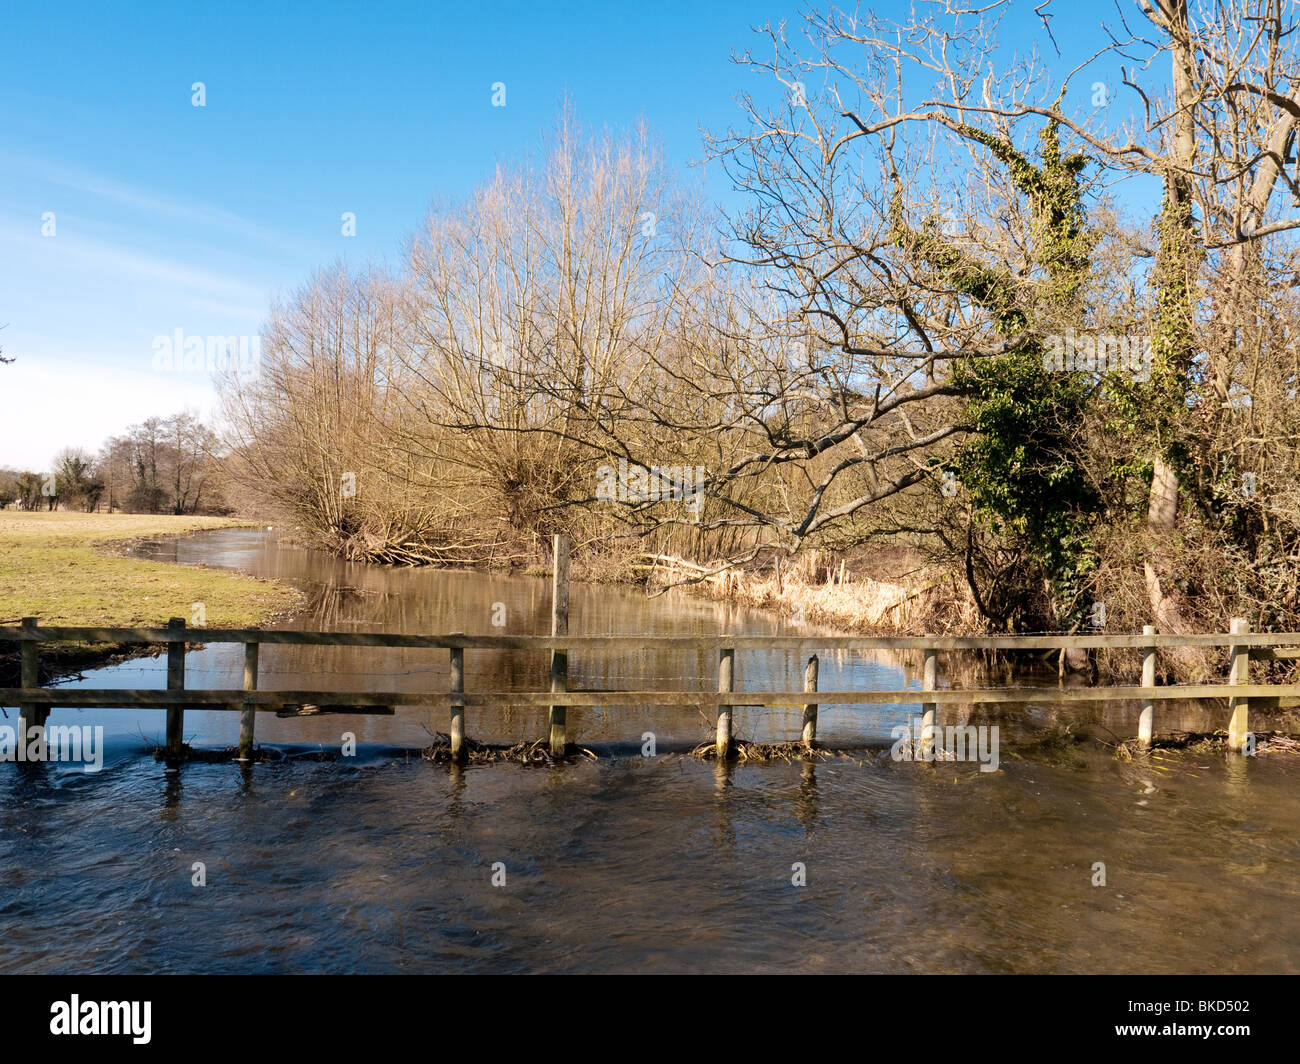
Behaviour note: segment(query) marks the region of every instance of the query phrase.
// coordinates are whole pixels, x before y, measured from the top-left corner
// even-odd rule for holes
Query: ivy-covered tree
[[[974,516],[1024,561],[1001,587],[981,589],[974,568],[974,531],[968,536],[966,572],[971,592],[985,617],[1001,626],[1014,627],[1018,621],[1076,627],[1084,621],[1087,577],[1096,567],[1090,533],[1104,506],[1084,467],[1078,441],[1094,383],[1085,374],[1053,372],[1045,367],[1043,332],[1083,322],[1080,291],[1088,273],[1090,244],[1079,178],[1088,160],[1082,153],[1062,155],[1059,124],[1049,120],[1040,133],[1038,159],[1032,160],[1004,138],[965,124],[955,124],[954,132],[986,148],[1028,203],[1035,258],[1041,276],[1024,279],[1003,266],[991,265],[944,237],[937,219],[930,217],[918,231],[906,226],[902,189],[896,185],[894,218],[897,241],[931,268],[959,298],[979,308],[1015,349],[996,357],[954,363],[951,379],[965,397],[965,421],[972,432],[944,467],[953,471],[968,494]],[[1033,616],[1034,581],[1044,579],[1050,589],[1050,616]]]

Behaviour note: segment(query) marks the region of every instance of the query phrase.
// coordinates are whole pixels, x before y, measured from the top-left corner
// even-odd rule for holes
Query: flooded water
[[[713,728],[709,702],[698,708],[569,709],[571,738],[603,756],[555,767],[433,765],[409,754],[446,729],[445,710],[410,706],[393,717],[258,718],[258,739],[293,756],[266,764],[191,763],[172,773],[146,753],[162,736],[161,712],[55,710],[50,724],[103,724],[108,737],[102,772],[66,765],[0,765],[0,910],[6,918],[0,972],[1298,972],[1300,952],[1300,758],[1168,752],[1145,764],[1117,762],[1103,742],[1135,733],[1135,705],[952,707],[943,721],[1000,725],[1003,742],[999,771],[981,772],[977,763],[924,765],[890,760],[890,729],[915,715],[916,706],[822,707],[820,735],[850,754],[815,763],[717,766],[683,756]],[[549,629],[548,581],[343,564],[252,531],[224,531],[158,545],[159,554],[181,563],[232,566],[301,586],[311,605],[283,626],[341,630],[544,635]],[[263,646],[261,687],[447,690],[447,651]],[[774,617],[696,600],[574,585],[570,629],[576,634],[782,633]],[[640,652],[598,662],[570,655],[574,687],[715,688],[715,655]],[[466,652],[466,689],[545,687],[546,654]],[[823,688],[916,688],[916,675],[887,657],[821,653]],[[543,736],[546,710],[469,708],[466,728],[473,738],[501,743]],[[799,688],[805,654],[737,652],[737,687]],[[188,686],[240,687],[243,648],[216,644],[187,655]],[[736,710],[737,735],[753,739],[797,738],[799,710]],[[137,659],[72,682],[98,687],[165,686],[163,661]],[[187,712],[185,739],[196,747],[225,747],[237,741],[237,714]],[[1160,729],[1202,730],[1227,723],[1221,708],[1158,706]],[[357,734],[358,756],[323,760],[309,755],[338,750],[345,730]],[[640,756],[646,731],[656,733],[657,756]]]

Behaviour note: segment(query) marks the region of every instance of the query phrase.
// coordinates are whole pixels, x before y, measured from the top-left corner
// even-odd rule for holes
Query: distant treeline
[[[153,417],[130,427],[121,435],[110,438],[95,455],[81,448],[65,448],[56,454],[49,468],[43,471],[0,470],[0,510],[12,506],[26,510],[64,510],[183,514],[204,513],[221,514],[230,512],[223,490],[216,432],[191,414],[183,412],[169,417]]]

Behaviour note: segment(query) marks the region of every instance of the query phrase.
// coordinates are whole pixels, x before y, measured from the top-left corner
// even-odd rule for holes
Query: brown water
[[[709,733],[708,708],[569,710],[572,736],[605,756],[552,768],[436,766],[408,754],[444,727],[443,711],[411,706],[394,717],[258,718],[259,739],[296,756],[244,770],[232,763],[190,764],[171,774],[144,751],[163,729],[159,712],[55,711],[50,723],[99,723],[109,734],[103,772],[62,765],[0,765],[0,972],[595,971],[1241,972],[1299,970],[1300,760],[1172,753],[1144,765],[1118,763],[1098,740],[1134,733],[1135,705],[1071,706],[1067,714],[1031,704],[948,710],[953,718],[1002,728],[1001,769],[982,773],[976,763],[921,765],[890,760],[890,728],[913,717],[915,706],[823,707],[820,734],[853,755],[815,764],[715,767],[680,754]],[[543,633],[549,629],[548,581],[347,565],[252,532],[220,532],[159,545],[159,554],[179,562],[227,565],[294,582],[308,593],[312,608],[285,626],[410,632]],[[447,652],[263,646],[262,687],[446,690]],[[696,600],[574,586],[571,630],[576,633],[783,632],[773,617]],[[639,652],[603,664],[571,655],[574,685],[707,689],[714,685],[714,655]],[[546,655],[466,652],[467,689],[544,686]],[[916,687],[915,677],[887,658],[822,652],[823,687]],[[541,737],[545,710],[469,709],[469,734],[492,742]],[[737,685],[799,687],[803,655],[737,652]],[[240,686],[242,648],[216,644],[188,655],[187,683],[198,688]],[[800,711],[737,710],[737,734],[759,740],[797,737]],[[198,747],[226,747],[238,737],[235,714],[188,712],[185,739]],[[163,662],[139,659],[77,680],[93,686],[163,686]],[[1160,727],[1193,730],[1223,724],[1221,707],[1161,706]],[[344,730],[357,734],[358,756],[323,760],[301,755],[338,750]],[[655,732],[658,756],[640,756],[645,731]],[[206,886],[192,886],[194,862],[205,864]],[[1106,886],[1093,886],[1095,862],[1105,863]],[[494,603],[504,603],[506,625],[493,627]],[[795,865],[805,868],[806,886],[791,885]],[[499,861],[506,883],[491,883]]]

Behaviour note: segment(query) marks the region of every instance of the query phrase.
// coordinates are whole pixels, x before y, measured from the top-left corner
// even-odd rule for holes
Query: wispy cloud
[[[209,300],[215,298],[228,304],[238,304],[242,312],[254,315],[262,313],[267,303],[267,293],[261,288],[238,277],[152,254],[133,248],[100,240],[63,227],[55,238],[41,237],[33,226],[9,223],[0,229],[6,248],[33,256],[29,261],[56,262],[60,270],[81,271],[94,275],[118,280],[125,276],[159,282],[166,286],[185,289]]]
[[[102,176],[73,168],[21,152],[6,151],[8,170],[11,176],[19,175],[93,195],[148,214],[217,228],[226,233],[236,233],[252,239],[281,246],[292,246],[282,235],[236,213],[209,205],[187,203]]]

